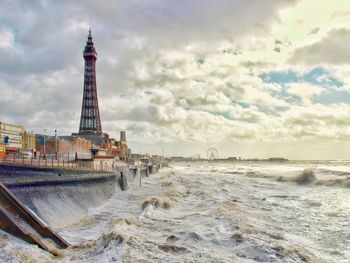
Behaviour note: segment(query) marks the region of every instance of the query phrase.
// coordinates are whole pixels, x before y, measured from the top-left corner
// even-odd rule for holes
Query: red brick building
[[[47,157],[51,157],[55,158],[57,153],[58,157],[70,157],[70,159],[77,157],[80,158],[91,158],[91,149],[92,145],[90,140],[87,140],[79,137],[67,136],[61,136],[56,139],[54,136],[45,136],[46,140],[45,139],[45,144],[41,144],[37,140],[37,149],[40,156],[44,156],[44,152]]]

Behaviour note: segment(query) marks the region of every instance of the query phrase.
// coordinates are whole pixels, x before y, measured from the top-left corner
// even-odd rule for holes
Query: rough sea
[[[78,223],[57,231],[73,246],[61,252],[61,256],[55,257],[34,245],[28,244],[0,230],[0,262],[144,262],[240,262],[328,262],[341,263],[350,262],[350,163],[338,161],[318,162],[262,163],[242,162],[232,163],[183,163],[173,164],[148,178],[142,178],[142,187],[133,184],[129,191],[117,193],[102,206],[90,210],[89,215]]]

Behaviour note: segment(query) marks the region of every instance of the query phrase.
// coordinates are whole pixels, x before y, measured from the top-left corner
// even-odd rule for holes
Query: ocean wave
[[[190,191],[188,190],[184,187],[183,186],[176,183],[174,183],[165,189],[164,194],[166,197],[172,201],[176,201],[189,195]]]
[[[129,237],[124,233],[120,233],[114,230],[107,234],[105,234],[96,242],[98,243],[107,244],[112,241],[116,241],[120,243],[123,243],[128,241]]]
[[[304,169],[302,173],[299,175],[293,178],[293,181],[298,183],[301,184],[305,184],[313,182],[316,180],[316,177],[313,170],[308,168],[306,169]]]
[[[227,216],[232,217],[234,212],[237,208],[238,204],[237,205],[238,201],[235,199],[233,200],[226,200],[220,204],[219,205],[215,213],[216,215],[223,216]]]
[[[186,247],[180,246],[173,244],[162,244],[158,246],[159,249],[164,251],[165,252],[180,253],[188,251],[188,249]]]
[[[275,176],[271,175],[258,171],[249,171],[244,174],[244,175],[248,177],[264,178],[275,178]]]
[[[237,245],[242,243],[244,239],[243,238],[243,234],[240,232],[236,232],[229,238],[235,243],[233,244]]]
[[[125,233],[121,233],[114,229],[110,232],[106,234],[104,234],[96,240],[89,240],[77,245],[72,245],[67,249],[72,251],[81,250],[91,250],[92,252],[97,250],[100,248],[107,247],[112,242],[116,242],[119,244],[126,242],[130,239],[129,238]]]
[[[202,240],[202,238],[199,234],[195,232],[192,232],[188,234],[187,240],[191,240],[196,242]]]
[[[119,225],[140,225],[140,220],[134,217],[116,217],[118,218],[113,218],[110,222],[110,224],[114,226]]]
[[[307,168],[306,168],[299,174],[295,176],[289,177],[278,176],[277,181],[282,182],[295,182],[299,184],[309,184],[314,182],[317,180],[313,169]]]
[[[89,213],[87,219],[75,224],[72,230],[66,231],[68,237],[74,236],[72,243],[81,245],[72,246],[64,251],[63,257],[56,258],[34,246],[26,244],[18,246],[21,252],[18,257],[13,247],[10,258],[7,252],[3,253],[2,244],[9,241],[0,237],[0,260],[9,258],[13,262],[77,262],[81,263],[106,262],[133,262],[137,263],[166,262],[320,262],[313,254],[322,256],[329,262],[339,262],[348,255],[343,236],[339,235],[338,244],[329,238],[330,234],[315,219],[320,213],[330,226],[331,234],[336,231],[340,233],[346,223],[347,209],[340,211],[334,209],[336,202],[328,202],[334,200],[334,192],[342,190],[322,187],[322,191],[316,187],[310,187],[319,184],[350,186],[350,178],[346,180],[320,168],[315,164],[312,169],[303,169],[310,166],[309,162],[280,168],[274,165],[248,165],[241,169],[235,165],[210,170],[207,165],[193,168],[181,167],[174,172],[166,170],[144,179],[143,187],[127,192],[118,193],[107,204]],[[318,242],[321,235],[326,237],[320,241],[332,242],[336,248],[329,248]],[[337,257],[331,250],[346,252],[342,255]],[[309,186],[308,192],[299,185]],[[307,250],[312,241],[313,249]],[[29,254],[27,260],[24,256],[25,251]],[[31,255],[32,249],[38,253]]]
[[[212,196],[207,190],[203,189],[196,189],[191,191],[191,195],[192,195],[199,199],[205,200],[212,197]]]
[[[58,258],[44,250],[40,249],[37,245],[29,244],[7,233],[0,230],[0,262],[11,262],[15,263],[19,262],[34,263],[42,263],[51,262]]]
[[[141,206],[142,210],[143,210],[149,206],[154,206],[152,207],[158,208],[169,209],[171,205],[170,201],[169,199],[165,197],[161,197],[153,196],[154,197],[150,197],[143,201],[142,205]]]
[[[166,241],[169,242],[175,242],[179,240],[180,240],[180,238],[174,235],[171,235],[167,237]]]
[[[346,178],[342,179],[336,179],[322,180],[318,180],[314,183],[317,185],[332,186],[338,186],[345,187],[349,188],[350,186],[350,178]]]
[[[350,187],[350,177],[335,179],[321,179],[317,178],[313,169],[307,168],[305,169],[304,169],[302,173],[296,176],[292,177],[283,177],[281,176],[277,178],[277,181],[282,182],[293,182],[304,185],[316,185],[331,186]]]
[[[120,231],[117,229],[115,229],[110,232],[102,235],[96,240],[90,240],[78,245],[71,246],[64,251],[64,262],[100,262],[115,262],[118,255],[120,256],[122,250],[123,244],[129,243],[130,237],[124,231]]]
[[[227,174],[236,175],[241,175],[247,173],[243,171],[228,171],[223,173]]]
[[[169,187],[175,184],[171,181],[164,181],[166,182],[161,182],[160,185],[162,187]]]

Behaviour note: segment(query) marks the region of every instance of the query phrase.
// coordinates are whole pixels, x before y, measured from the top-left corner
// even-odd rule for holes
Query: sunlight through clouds
[[[170,154],[191,154],[202,148],[203,143],[233,145],[275,143],[277,147],[302,147],[312,142],[321,143],[346,140],[350,135],[348,127],[350,96],[350,47],[350,2],[341,0],[316,2],[312,0],[288,1],[281,0],[257,1],[211,1],[184,0],[176,6],[170,1],[145,1],[134,0],[98,5],[93,1],[87,1],[83,4],[62,1],[49,7],[43,3],[30,4],[19,1],[7,2],[0,10],[1,17],[0,26],[0,91],[12,90],[4,97],[7,107],[2,102],[0,117],[19,121],[29,129],[35,129],[45,124],[48,131],[63,127],[60,132],[68,134],[77,130],[81,103],[83,76],[82,49],[86,40],[87,30],[91,23],[97,54],[97,83],[103,128],[114,137],[122,129],[127,130],[129,143],[137,151],[151,151],[159,144],[167,143]],[[256,156],[269,152],[268,145],[256,148]],[[339,150],[336,156],[326,158],[342,158],[348,154],[346,148]],[[288,158],[297,158],[299,154],[290,152]],[[24,111],[30,118],[19,117]],[[5,10],[14,10],[12,14]],[[67,115],[71,121],[66,122]]]

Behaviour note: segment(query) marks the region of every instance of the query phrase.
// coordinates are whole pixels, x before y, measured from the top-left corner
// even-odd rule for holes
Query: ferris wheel
[[[214,160],[218,158],[219,154],[217,150],[218,149],[213,148],[209,148],[207,151],[207,158],[209,161]]]

